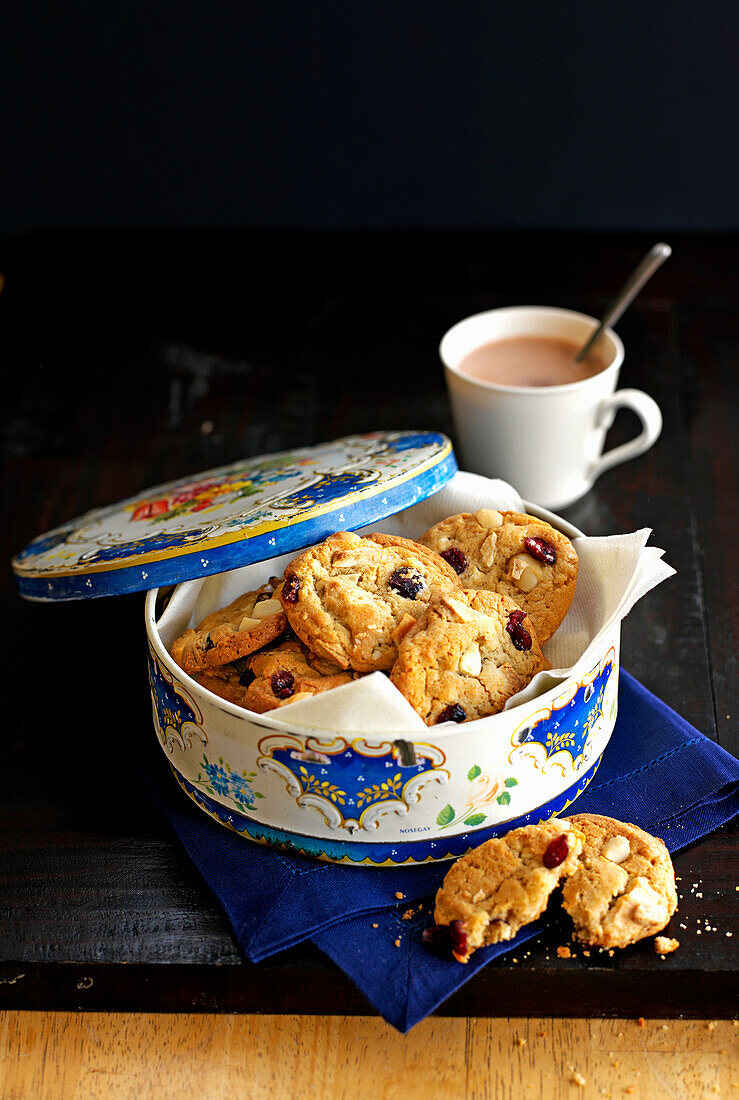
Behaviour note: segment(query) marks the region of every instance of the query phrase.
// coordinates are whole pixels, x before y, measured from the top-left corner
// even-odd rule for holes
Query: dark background
[[[143,0],[32,0],[3,13],[0,41],[0,235],[31,228],[436,227],[722,230],[737,228],[737,4],[691,0],[501,0],[497,2],[376,0],[323,3],[252,3]]]

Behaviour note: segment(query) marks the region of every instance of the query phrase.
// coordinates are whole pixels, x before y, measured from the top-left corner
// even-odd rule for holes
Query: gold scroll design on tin
[[[615,647],[610,647],[605,656],[578,681],[567,684],[561,694],[555,697],[551,706],[529,714],[513,731],[508,761],[512,764],[528,759],[544,777],[555,769],[564,777],[579,770],[590,761],[593,735],[600,722],[604,712],[604,704],[615,662]],[[548,732],[545,742],[525,738],[525,734],[550,718],[556,712],[562,710],[571,703],[582,688],[588,689],[611,665],[610,669],[590,710],[583,727],[576,735],[567,728],[561,733]],[[582,751],[578,751],[578,743],[582,744]]]
[[[351,835],[359,830],[371,832],[377,831],[381,819],[388,815],[406,816],[421,799],[422,791],[431,784],[446,784],[450,773],[441,767],[447,758],[438,746],[413,742],[417,762],[429,761],[430,768],[414,775],[403,783],[401,772],[351,793],[329,779],[320,780],[306,769],[302,762],[313,764],[330,763],[330,758],[351,751],[370,760],[389,756],[398,761],[404,749],[392,741],[368,742],[360,738],[350,742],[343,738],[308,737],[304,740],[289,734],[274,734],[261,739],[258,746],[257,768],[282,778],[287,790],[301,809],[315,809],[330,829],[346,829]],[[346,816],[343,807],[353,804],[364,807],[358,817]],[[287,753],[297,764],[293,767],[274,757],[276,752]]]
[[[193,738],[197,736],[203,746],[207,746],[208,738],[202,726],[203,716],[197,703],[183,687],[175,682],[173,676],[162,664],[150,644],[148,644],[149,657],[148,671],[152,700],[152,711],[155,729],[163,746],[172,754],[176,745],[183,753],[193,748]]]

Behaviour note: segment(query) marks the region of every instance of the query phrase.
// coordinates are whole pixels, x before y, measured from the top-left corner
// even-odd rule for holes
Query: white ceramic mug
[[[565,384],[540,387],[507,385],[474,379],[458,370],[463,357],[488,342],[520,336],[548,336],[569,340],[581,347],[598,323],[594,318],[569,310],[551,307],[524,306],[496,309],[471,316],[454,325],[442,339],[439,351],[445,370],[460,455],[467,470],[509,481],[523,497],[549,508],[561,508],[582,496],[605,470],[645,452],[659,438],[663,419],[658,405],[648,394],[632,388],[615,391],[624,354],[623,343],[613,331],[607,328],[598,342],[598,353],[605,363],[604,369],[587,379]],[[620,407],[632,409],[642,421],[642,432],[633,440],[602,454],[606,433]]]

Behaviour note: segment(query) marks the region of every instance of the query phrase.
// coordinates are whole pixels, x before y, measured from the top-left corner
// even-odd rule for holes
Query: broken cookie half
[[[473,951],[480,947],[512,939],[521,927],[537,919],[545,910],[551,893],[562,880],[576,871],[583,842],[582,832],[569,820],[555,818],[549,821],[513,830],[503,837],[491,839],[461,858],[450,868],[436,897],[434,917],[437,928],[429,930],[424,939],[431,946],[441,946],[441,941],[447,936],[452,955],[460,962],[466,962]]]
[[[668,851],[663,842],[634,825],[599,815],[572,815],[570,822],[582,832],[584,843],[576,871],[566,882],[563,891],[563,906],[574,922],[576,937],[585,944],[607,948],[622,948],[660,931],[667,925],[677,906],[677,897],[673,865]]]

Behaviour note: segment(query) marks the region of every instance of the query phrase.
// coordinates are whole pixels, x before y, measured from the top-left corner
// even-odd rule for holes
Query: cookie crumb
[[[625,1088],[625,1092],[630,1095],[634,1094],[636,1091],[636,1086],[634,1085],[630,1085]]]
[[[378,924],[377,923],[373,923],[372,926],[374,928],[378,928]]]
[[[402,892],[398,891],[395,894],[396,899],[403,900],[405,896]]]
[[[717,1026],[717,1022],[715,1021],[709,1021],[706,1026],[709,1031],[714,1031]]]
[[[548,1033],[548,1031],[547,1030],[544,1030],[540,1031],[539,1035],[543,1038],[547,1037]]]
[[[654,941],[654,950],[663,957],[677,950],[680,945],[677,939],[664,936],[657,936]]]
[[[644,1027],[646,1022],[643,1016],[640,1016],[636,1021],[638,1026],[643,1028]]]
[[[572,957],[571,949],[567,946],[559,946],[557,949],[557,956],[560,958],[567,959]]]
[[[583,1075],[576,1071],[572,1073],[571,1079],[571,1083],[572,1083],[580,1087],[584,1087],[586,1083],[586,1079]]]
[[[523,1047],[525,1046],[527,1042],[526,1038],[519,1036],[516,1039],[516,1043],[518,1047]]]
[[[395,940],[394,943],[396,947],[400,947],[401,943],[400,939],[399,938]]]

